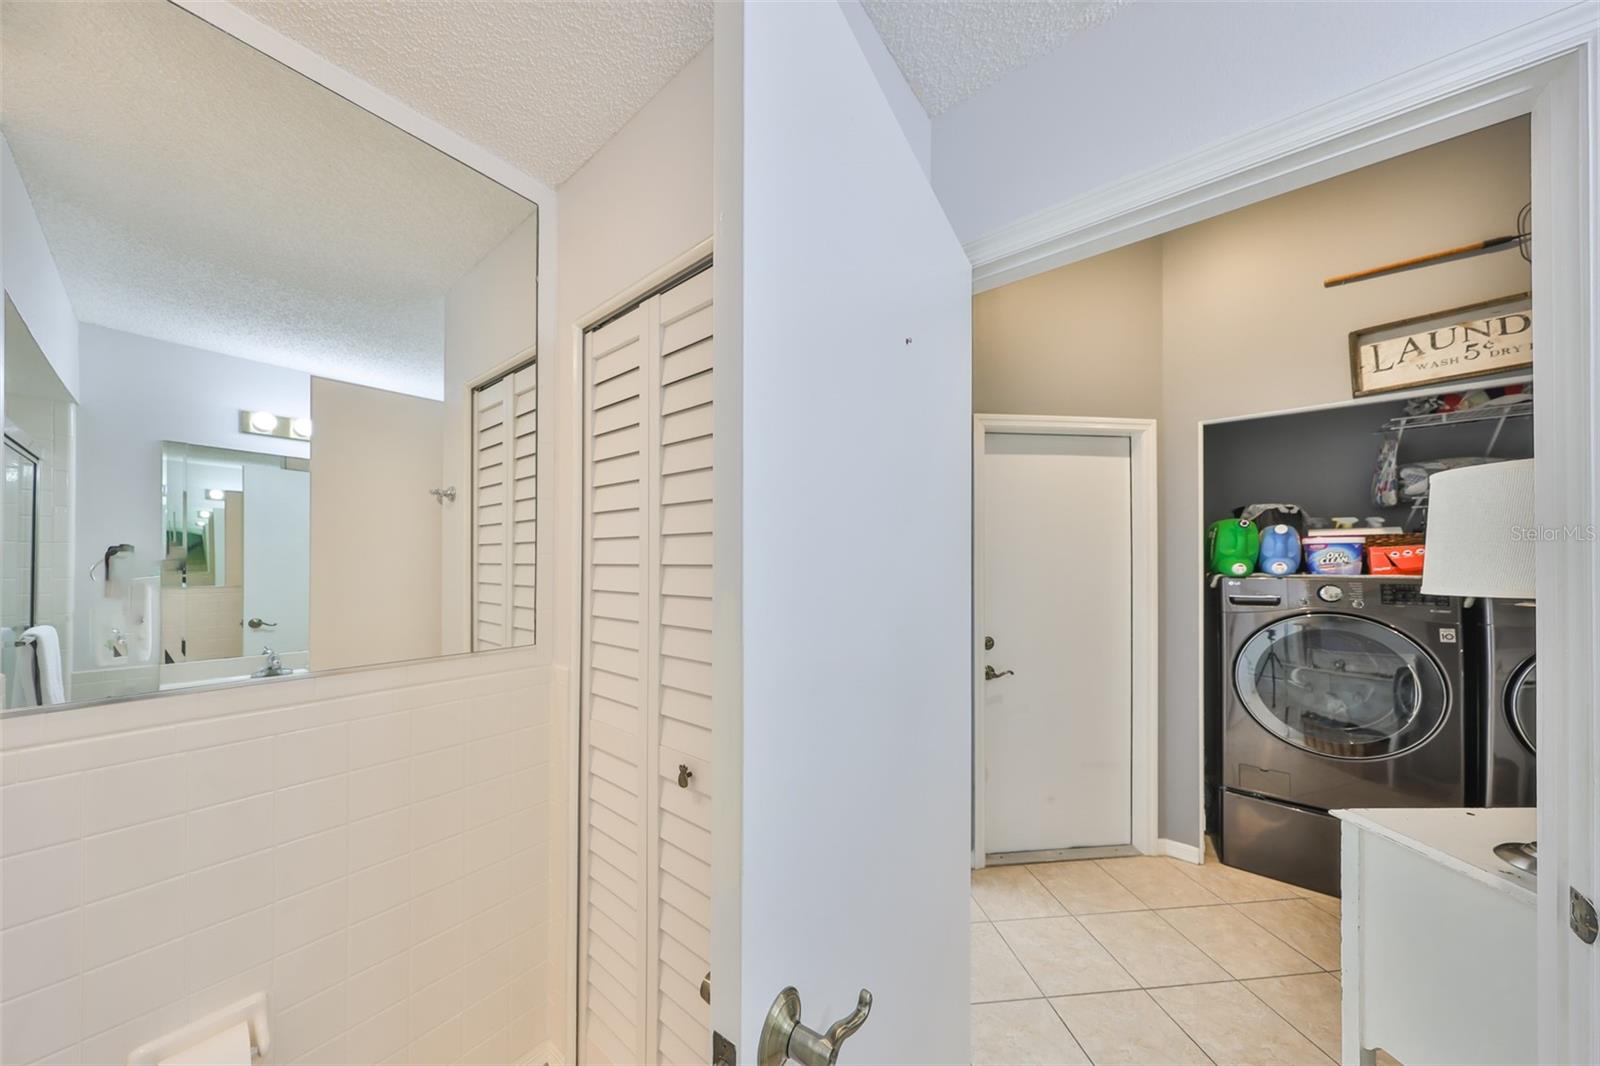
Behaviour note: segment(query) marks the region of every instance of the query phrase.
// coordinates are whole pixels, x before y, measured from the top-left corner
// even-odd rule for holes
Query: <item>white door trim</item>
[[[972,867],[984,868],[987,856],[984,838],[984,652],[981,643],[985,613],[984,568],[984,489],[982,457],[987,433],[1020,433],[1124,438],[1129,442],[1132,513],[1131,577],[1132,631],[1132,844],[1141,854],[1157,853],[1157,758],[1158,670],[1157,441],[1155,420],[1050,416],[976,414],[973,427],[973,635],[972,704],[973,724]]]
[[[1600,201],[1600,7],[1586,0],[1362,91],[1079,197],[966,244],[978,292],[1114,249],[1522,114],[1533,117],[1533,196],[1543,238],[1534,265],[1535,342],[1544,355],[1537,365],[1537,525],[1551,529],[1592,529],[1600,524],[1600,496],[1592,474],[1600,465],[1600,320],[1592,305],[1600,241],[1594,205]],[[1600,1022],[1592,1007],[1600,992],[1600,949],[1584,945],[1567,930],[1568,888],[1600,897],[1600,791],[1594,783],[1600,763],[1600,667],[1592,651],[1600,640],[1600,562],[1595,541],[1569,538],[1537,544],[1541,615],[1561,621],[1540,627],[1539,654],[1550,674],[1541,678],[1541,704],[1573,713],[1549,713],[1551,750],[1567,752],[1540,776],[1541,879],[1539,909],[1540,1061],[1600,1061]]]

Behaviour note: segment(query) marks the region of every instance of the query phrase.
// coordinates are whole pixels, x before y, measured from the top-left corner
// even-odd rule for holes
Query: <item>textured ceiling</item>
[[[1071,34],[1102,23],[1116,13],[1121,0],[866,0],[864,4],[886,45],[929,114],[935,116],[1061,44]]]
[[[712,0],[597,0],[581,2],[554,0],[244,0],[239,8],[554,187],[573,173],[712,39]]]
[[[533,205],[163,0],[65,3],[9,0],[0,6],[0,119],[79,320],[373,386],[434,397],[442,394],[443,296],[452,284],[531,213]]]

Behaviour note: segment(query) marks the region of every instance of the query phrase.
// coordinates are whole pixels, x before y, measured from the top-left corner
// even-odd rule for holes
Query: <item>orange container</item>
[[[1367,572],[1373,575],[1419,575],[1423,572],[1425,553],[1424,543],[1417,539],[1408,538],[1403,541],[1399,538],[1382,537],[1372,539],[1367,546]],[[1401,541],[1396,543],[1385,541]]]

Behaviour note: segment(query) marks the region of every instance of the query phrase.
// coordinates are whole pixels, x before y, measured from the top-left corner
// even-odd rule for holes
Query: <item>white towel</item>
[[[20,639],[24,644],[19,648],[11,681],[13,699],[7,702],[10,707],[54,705],[66,702],[59,637],[54,626],[40,625],[24,630]]]

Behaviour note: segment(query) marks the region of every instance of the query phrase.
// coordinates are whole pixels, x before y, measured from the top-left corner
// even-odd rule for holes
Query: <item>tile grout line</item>
[[[1294,1021],[1280,1011],[1252,989],[1246,981],[1240,981],[1247,992],[1253,996],[1281,1019],[1309,1043],[1331,1063],[1335,1062],[1320,1045],[1297,1025]],[[1283,977],[1293,977],[1320,976],[1317,974],[1300,974],[1296,975],[1283,975]],[[1283,978],[1258,978],[1253,980],[1267,980]],[[1322,975],[1332,975],[1327,971],[1322,971]],[[1342,1016],[1340,1020],[1342,1031]]]
[[[1164,913],[1156,912],[1167,925],[1225,972],[1231,980],[1238,981],[1284,976],[1294,976],[1317,972],[1325,972],[1317,962],[1285,941],[1270,930],[1254,922],[1250,922],[1272,939],[1316,969],[1311,971],[1299,971],[1293,974],[1263,974],[1256,978],[1243,978],[1233,974],[1221,961],[1210,954],[1204,947],[1177,927]],[[1222,904],[1248,922],[1249,917],[1236,909],[1232,904]],[[1175,910],[1188,908],[1170,908]]]
[[[1288,944],[1288,942],[1258,920],[1254,918],[1247,912],[1240,910],[1239,913],[1248,920],[1269,934],[1274,936]],[[1327,967],[1317,960],[1312,958],[1308,953],[1296,948],[1291,944],[1290,947],[1306,958],[1322,972],[1327,973],[1338,972]],[[1318,908],[1303,897],[1297,897],[1300,901],[1304,902],[1319,914],[1334,918],[1334,916]],[[1287,902],[1280,900],[1273,901],[1257,901],[1260,902]],[[1341,956],[1342,954],[1342,936],[1341,938]],[[1342,967],[1342,957],[1341,959],[1341,969]]]
[[[1037,980],[1000,931],[994,927],[994,932],[1008,953],[1016,963],[1042,998],[1043,992]],[[994,923],[990,923],[992,928]]]
[[[1157,997],[1146,992],[1149,998],[1174,1025],[1201,1053],[1213,1066],[1217,1066],[1217,1061],[1205,1047],[1183,1025],[1160,1001]],[[1226,983],[1238,983],[1236,980]],[[1172,987],[1189,987],[1187,986],[1168,986]]]
[[[1238,907],[1239,903],[1220,901],[1216,903],[1193,904],[1174,906],[1122,908],[1088,911],[1074,911],[1056,897],[1056,902],[1063,907],[1063,914],[1046,914],[997,919],[986,917],[984,920],[994,923],[1024,921],[1055,917],[1068,916],[1076,918],[1093,917],[1104,914],[1121,914],[1151,912],[1162,912],[1176,910],[1213,909],[1220,907]],[[1304,898],[1290,896],[1270,899],[1239,901],[1246,904],[1253,903],[1293,902]]]

